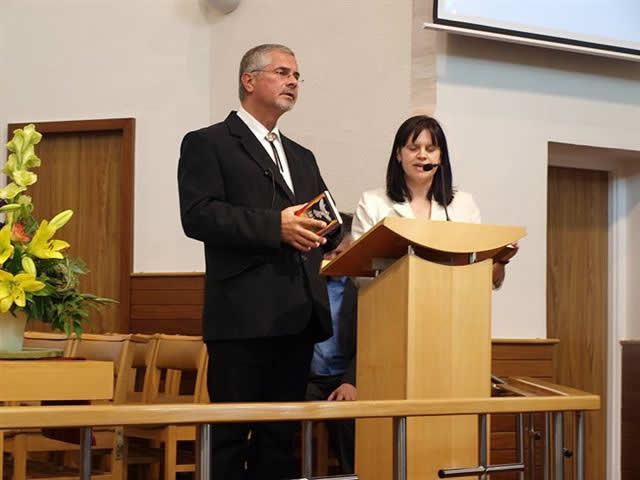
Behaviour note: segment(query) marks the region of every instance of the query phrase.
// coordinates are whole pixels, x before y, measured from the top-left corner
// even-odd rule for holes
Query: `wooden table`
[[[62,359],[50,359],[48,360],[0,360],[0,402],[11,401],[50,401],[73,400],[108,400],[113,397],[114,369],[112,362]],[[90,459],[91,437],[90,430],[82,429],[81,442],[82,466],[86,465],[85,459]],[[0,480],[3,473],[2,455],[4,443],[4,435],[0,429]]]

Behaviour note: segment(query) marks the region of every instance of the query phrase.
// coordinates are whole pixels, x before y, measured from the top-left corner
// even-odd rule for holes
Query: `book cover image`
[[[321,236],[326,235],[339,227],[342,223],[342,219],[333,199],[328,191],[326,190],[308,202],[299,210],[295,214],[299,216],[303,215],[309,218],[320,220],[326,223],[325,227],[315,232],[317,234]]]

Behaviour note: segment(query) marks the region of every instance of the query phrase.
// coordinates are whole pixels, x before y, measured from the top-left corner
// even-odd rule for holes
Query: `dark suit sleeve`
[[[355,368],[356,367],[355,362],[356,361],[355,356],[352,359],[343,376],[342,379],[341,383],[347,383],[351,385],[355,386],[356,371]]]
[[[213,140],[200,130],[186,135],[182,142],[178,170],[178,179],[181,219],[184,231],[188,237],[205,242],[211,245],[230,246],[237,248],[280,248],[281,213],[275,210],[244,207],[230,204],[226,200],[225,184],[220,163],[220,153]]]

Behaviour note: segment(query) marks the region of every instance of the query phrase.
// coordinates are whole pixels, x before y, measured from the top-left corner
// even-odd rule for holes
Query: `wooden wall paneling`
[[[133,274],[131,281],[131,293],[130,332],[137,333],[160,333],[194,335],[201,335],[202,329],[202,310],[204,298],[204,273],[159,273],[157,274]]]
[[[554,350],[559,342],[555,339],[525,340],[521,339],[494,339],[492,343],[492,373],[500,377],[527,376],[543,380],[552,381],[553,377],[553,370]],[[517,462],[516,439],[516,415],[511,414],[491,415],[490,460],[492,464]],[[536,478],[543,478],[543,441],[536,441]],[[506,472],[491,475],[492,480],[518,480],[518,474],[514,472]],[[536,414],[534,418],[535,430],[541,433],[544,439],[544,414]],[[529,442],[525,434],[525,462],[529,461]],[[525,416],[525,428],[528,428],[528,416]]]
[[[74,217],[61,231],[58,237],[70,243],[69,255],[84,258],[91,272],[80,281],[82,290],[118,300],[119,304],[106,306],[100,312],[91,312],[92,324],[89,328],[95,331],[127,331],[133,248],[133,202],[135,120],[131,118],[48,122],[32,122],[44,136],[36,150],[42,161],[42,166],[36,170],[40,180],[27,191],[33,198],[35,208],[34,213],[39,220],[48,219],[65,209],[74,209]],[[8,126],[9,138],[15,128],[21,128],[28,123],[15,123]],[[46,326],[31,326],[29,328],[46,328]]]
[[[622,394],[621,399],[622,403],[621,414],[621,480],[635,480],[640,478],[640,457],[638,453],[640,449],[640,340],[622,341]]]
[[[586,479],[591,480],[602,480],[606,474],[607,349],[608,259],[608,172],[569,168],[549,167],[548,176],[547,283],[547,334],[560,340],[554,363],[554,382],[601,395],[602,410],[586,413]],[[566,416],[566,448],[574,449],[573,416]],[[573,464],[566,461],[568,479],[572,476]]]

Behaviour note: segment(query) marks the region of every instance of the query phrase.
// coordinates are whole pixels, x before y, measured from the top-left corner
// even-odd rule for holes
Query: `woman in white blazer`
[[[395,137],[387,168],[386,187],[364,192],[357,206],[352,227],[352,236],[355,241],[386,216],[397,216],[409,218],[422,218],[426,220],[447,220],[459,222],[481,223],[480,210],[469,193],[454,190],[452,184],[452,174],[446,137],[439,123],[434,118],[424,115],[410,117],[399,128]],[[494,263],[493,281],[495,287],[500,286],[504,278],[504,265],[509,261],[505,259]]]

